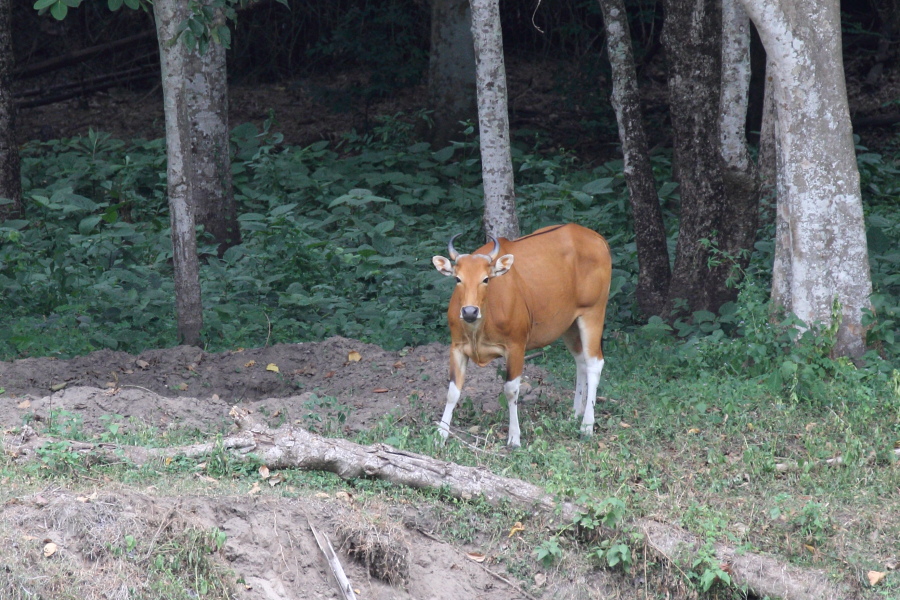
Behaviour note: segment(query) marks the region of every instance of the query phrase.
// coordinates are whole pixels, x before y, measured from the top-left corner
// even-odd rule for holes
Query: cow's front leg
[[[507,380],[504,386],[504,392],[508,407],[509,413],[509,423],[508,446],[515,447],[520,447],[520,429],[517,406],[522,372],[524,367],[524,347],[517,349],[510,349],[507,358]]]
[[[464,383],[467,363],[467,357],[462,351],[454,347],[451,347],[450,356],[450,365],[449,369],[450,377],[445,408],[439,426],[439,433],[445,442],[449,435],[449,428],[453,413],[456,406],[461,395],[461,391]]]

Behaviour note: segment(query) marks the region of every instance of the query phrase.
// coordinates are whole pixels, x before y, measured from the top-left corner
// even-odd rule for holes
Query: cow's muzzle
[[[465,322],[470,323],[474,323],[480,316],[480,309],[476,306],[464,306],[461,310],[460,316]]]

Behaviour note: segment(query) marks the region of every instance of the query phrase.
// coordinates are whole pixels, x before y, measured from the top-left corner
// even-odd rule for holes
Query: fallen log
[[[177,456],[202,457],[221,449],[229,450],[239,456],[254,455],[271,469],[295,468],[333,472],[344,479],[376,478],[415,488],[441,489],[453,497],[466,500],[479,498],[493,505],[508,504],[541,513],[558,526],[568,525],[585,512],[585,508],[570,502],[561,502],[536,485],[520,480],[500,476],[482,467],[469,467],[394,448],[385,444],[360,445],[344,439],[323,437],[290,425],[273,429],[255,421],[245,409],[235,407],[229,412],[239,430],[217,442],[172,448],[143,448],[79,442],[72,450],[98,454],[109,460],[121,460],[123,456],[140,466],[151,460],[173,458]],[[846,586],[833,583],[824,571],[793,566],[768,555],[740,551],[725,544],[714,544],[715,556],[734,583],[761,597],[780,597],[786,600],[845,600],[856,596]],[[630,526],[644,534],[647,546],[655,555],[690,572],[696,552],[705,546],[700,539],[679,527],[649,519],[634,519]],[[5,452],[14,457],[26,458],[49,439],[41,438],[26,426],[18,436],[4,439]]]

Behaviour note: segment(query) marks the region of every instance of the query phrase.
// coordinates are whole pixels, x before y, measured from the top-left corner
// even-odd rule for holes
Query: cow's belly
[[[569,312],[569,317],[553,319],[538,323],[534,323],[527,341],[526,348],[529,350],[543,347],[551,344],[560,338],[572,325],[576,321],[571,316],[572,312]]]

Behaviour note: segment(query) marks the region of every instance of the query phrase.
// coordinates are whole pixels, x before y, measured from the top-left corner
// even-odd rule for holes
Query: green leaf
[[[80,235],[89,235],[94,228],[104,217],[98,215],[94,215],[85,218],[80,221],[78,227]]]
[[[139,9],[140,7],[140,0],[125,0],[125,5],[129,7],[130,9],[135,10]]]
[[[447,162],[453,155],[455,151],[455,147],[449,146],[444,148],[433,153],[432,156],[435,160],[441,163]]]
[[[37,0],[33,7],[36,10],[41,10],[46,8],[52,5],[59,0]]]
[[[108,0],[108,7],[111,11],[115,11],[119,10],[122,6],[123,4],[123,0]]]
[[[592,195],[609,193],[613,192],[611,185],[614,178],[609,177],[594,180],[582,186],[582,191],[588,194],[592,194]]]
[[[387,220],[379,223],[375,225],[374,229],[377,233],[381,234],[385,234],[393,230],[395,226],[395,221],[391,220]]]
[[[214,33],[218,39],[218,42],[226,49],[230,49],[231,45],[231,34],[230,30],[227,26],[223,25],[218,27],[214,31]]]
[[[68,6],[60,1],[57,1],[50,9],[51,15],[58,20],[62,20],[66,17],[68,10]]]

